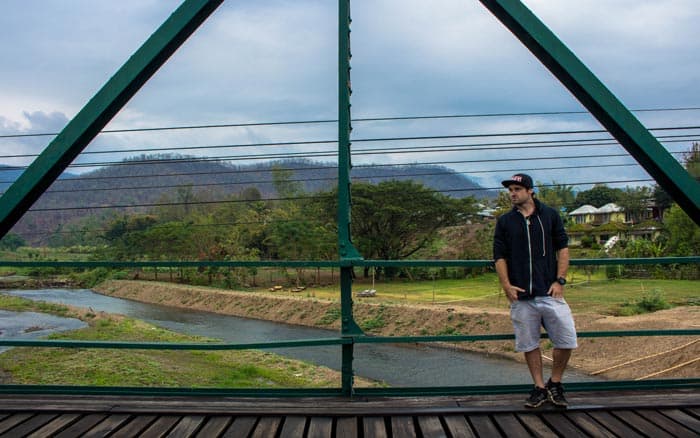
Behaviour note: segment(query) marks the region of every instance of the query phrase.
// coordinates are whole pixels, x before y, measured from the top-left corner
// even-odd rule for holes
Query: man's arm
[[[568,270],[570,256],[568,246],[559,250],[557,254],[557,278],[561,277],[566,278]],[[552,297],[557,298],[563,298],[564,292],[564,286],[555,281],[550,287],[548,292]]]
[[[518,292],[524,292],[525,290],[516,286],[511,285],[509,280],[507,263],[505,259],[501,258],[495,261],[495,266],[496,270],[499,280],[501,286],[507,297],[510,302],[516,301],[518,297]]]
[[[557,256],[557,278],[562,277],[566,278],[568,270],[570,257],[569,255],[569,251],[568,247],[559,250]]]

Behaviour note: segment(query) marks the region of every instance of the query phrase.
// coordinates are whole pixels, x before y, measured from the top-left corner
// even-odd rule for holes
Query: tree
[[[109,250],[110,256],[116,259],[127,259],[142,256],[150,245],[141,237],[141,234],[157,223],[157,217],[150,215],[137,214],[129,216],[125,214],[124,216],[116,218],[109,224],[104,234],[104,238],[110,246]]]
[[[508,212],[513,208],[509,193],[506,191],[502,190],[498,192],[498,196],[495,200],[495,211],[494,213],[497,217]]]
[[[669,210],[664,216],[665,233],[668,240],[668,253],[672,256],[691,256],[700,254],[700,228],[678,205],[673,204]],[[682,159],[684,166],[691,176],[700,179],[700,143],[693,143],[691,149],[683,155]]]
[[[644,214],[648,207],[648,202],[652,195],[651,189],[645,186],[637,187],[628,187],[624,190],[623,194],[618,201],[618,205],[623,208],[628,219],[633,223],[640,223],[644,218]]]
[[[258,201],[262,199],[262,195],[257,187],[251,186],[242,190],[240,195],[240,199],[247,201]]]
[[[294,174],[293,170],[283,168],[278,165],[273,165],[272,170],[273,184],[279,196],[283,198],[295,197],[301,195],[303,192],[303,187],[300,181],[291,180]]]
[[[469,215],[476,211],[474,198],[454,199],[434,191],[416,182],[392,180],[373,185],[368,183],[354,183],[351,190],[352,196],[351,224],[353,239],[358,249],[364,257],[390,260],[403,259],[411,256],[419,250],[428,246],[438,235],[438,230],[446,226],[464,223]],[[392,271],[385,271],[389,275],[393,275]]]
[[[684,166],[691,176],[692,176],[700,181],[700,143],[696,142],[692,144],[691,148],[688,152],[684,153],[682,159]]]
[[[658,185],[654,185],[652,196],[653,196],[654,202],[658,210],[659,214],[659,218],[663,220],[664,215],[666,211],[672,206],[673,200],[670,196],[662,187]]]
[[[700,228],[679,206],[674,204],[669,210],[664,217],[664,221],[669,255],[674,256],[691,256],[700,254]]]
[[[25,240],[20,236],[16,234],[12,233],[7,233],[0,241],[0,250],[7,250],[14,251],[20,247],[26,245]]]
[[[559,184],[554,181],[550,184],[546,185],[538,181],[535,185],[538,187],[537,196],[542,202],[553,208],[562,214],[571,210],[575,202],[576,197],[573,190],[573,186],[563,184]]]
[[[595,206],[597,208],[609,203],[617,203],[620,199],[622,195],[622,189],[611,188],[604,184],[597,184],[591,189],[577,193],[575,200],[575,207],[579,207],[586,204]]]

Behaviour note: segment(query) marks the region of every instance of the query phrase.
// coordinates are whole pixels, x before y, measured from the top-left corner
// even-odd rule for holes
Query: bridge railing
[[[145,342],[0,339],[0,346],[15,347],[86,348],[132,350],[191,350],[212,351],[289,348],[312,348],[322,346],[338,346],[342,357],[340,386],[336,388],[247,388],[137,387],[49,385],[0,385],[0,392],[11,393],[145,394],[154,395],[228,395],[257,397],[296,396],[391,396],[492,394],[526,391],[531,385],[441,386],[365,388],[354,386],[355,346],[359,344],[402,344],[480,342],[513,340],[513,333],[409,336],[369,336],[361,330],[353,317],[352,300],[341,300],[341,313],[344,318],[339,337],[247,343],[179,343]],[[31,267],[36,268],[57,267],[84,268],[107,267],[115,268],[144,267],[307,267],[342,268],[339,261],[259,261],[177,262],[159,261],[149,262],[71,261],[59,262],[1,261],[0,265],[8,267]],[[592,382],[573,382],[566,385],[571,390],[683,388],[700,386],[700,378],[646,380],[641,381],[611,380]],[[352,266],[400,267],[489,267],[493,262],[485,260],[357,260]],[[674,336],[699,336],[700,329],[668,329],[661,330],[639,330],[578,332],[580,338]],[[667,257],[661,258],[626,259],[578,259],[570,261],[572,265],[693,264],[700,262],[700,257]],[[548,338],[545,332],[541,337]]]

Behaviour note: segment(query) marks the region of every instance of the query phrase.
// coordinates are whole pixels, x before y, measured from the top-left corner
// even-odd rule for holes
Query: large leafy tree
[[[353,242],[365,258],[394,260],[408,258],[421,249],[430,245],[438,236],[438,232],[441,228],[466,222],[468,216],[476,212],[476,204],[474,198],[455,199],[436,192],[416,182],[391,180],[377,184],[361,183],[353,183],[351,191],[352,198],[351,223]],[[328,221],[335,221],[336,203],[336,192],[318,199],[318,203],[325,205],[320,208],[326,212]],[[388,276],[393,273],[387,271]]]
[[[617,203],[623,195],[623,190],[609,187],[604,184],[598,184],[589,190],[578,192],[575,201],[575,207],[578,207],[587,204],[599,207],[609,203]]]
[[[618,205],[622,207],[630,220],[634,223],[640,223],[644,218],[644,214],[648,207],[648,202],[653,196],[652,190],[648,187],[643,186],[639,187],[631,187],[627,186],[623,192],[623,196],[617,201]]]
[[[690,256],[700,254],[700,227],[678,205],[674,204],[664,216],[664,223],[666,231],[666,236],[668,240],[668,249],[669,255],[678,256]],[[691,176],[700,179],[700,143],[693,143],[691,149],[683,155],[683,162],[684,166]]]
[[[700,254],[700,228],[679,206],[674,204],[664,216],[664,222],[666,234],[668,241],[668,254],[674,256],[691,256]]]
[[[683,162],[684,166],[691,176],[700,181],[700,143],[693,143],[689,151],[683,153],[681,161]],[[673,204],[673,200],[669,194],[662,188],[659,185],[655,185],[653,191],[653,195],[655,203],[662,219],[664,216],[664,212],[670,208]]]
[[[652,194],[656,207],[658,208],[660,217],[663,219],[665,212],[673,205],[673,200],[669,194],[659,185],[654,185]]]

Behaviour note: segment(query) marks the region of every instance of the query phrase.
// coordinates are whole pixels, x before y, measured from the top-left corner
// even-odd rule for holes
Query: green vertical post
[[[58,177],[141,87],[158,69],[211,14],[224,0],[186,0],[173,13],[148,39],[107,82],[9,188],[0,199],[0,238],[6,234],[43,193]]]
[[[350,99],[351,90],[350,85],[350,0],[339,0],[338,45],[338,175],[338,239],[340,263],[341,313],[341,335],[349,337],[362,333],[361,329],[357,326],[353,318],[352,301],[352,262],[361,258],[359,254],[352,244],[350,228],[351,221],[350,214],[350,174],[351,164],[350,160],[351,152],[350,134],[351,130]],[[341,368],[342,390],[345,395],[351,396],[353,388],[353,359],[354,345],[350,343],[342,345],[342,363]]]
[[[555,76],[599,121],[696,223],[700,224],[700,185],[635,117],[576,56],[566,45],[519,0],[480,0]]]

